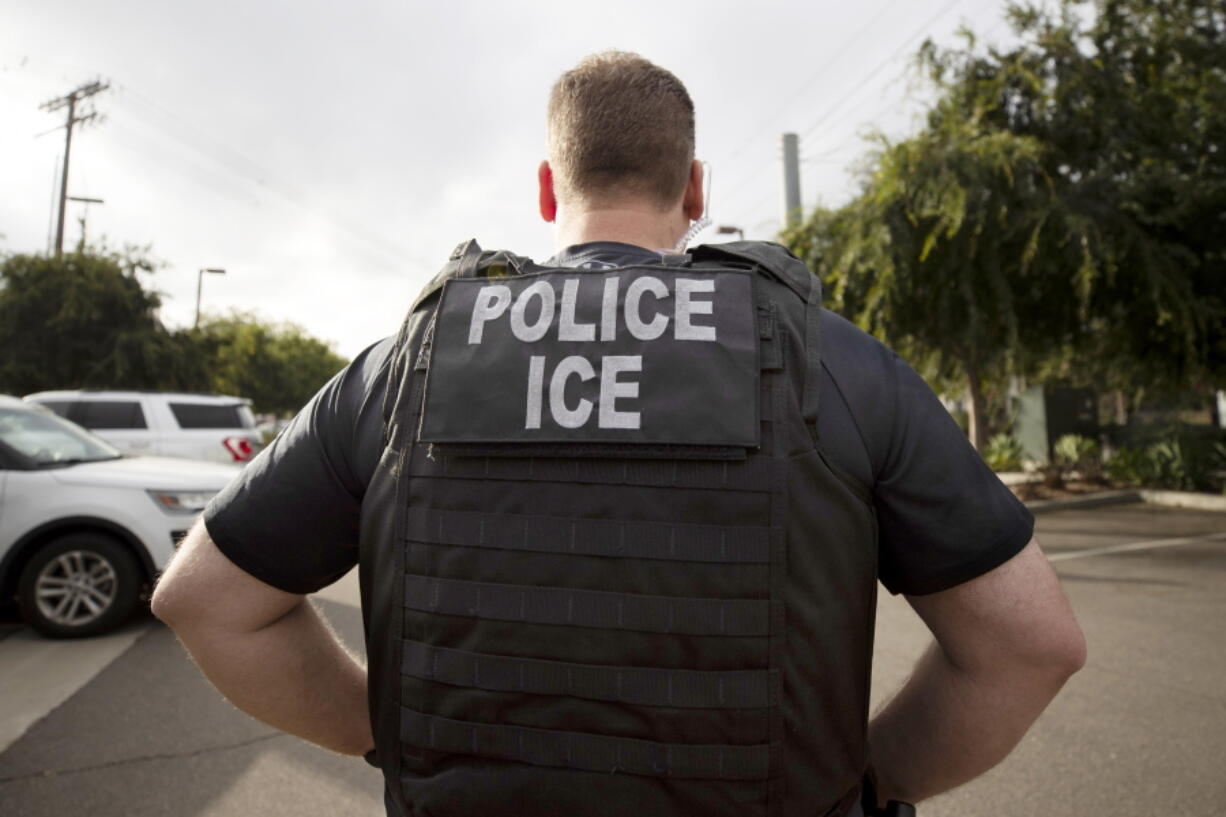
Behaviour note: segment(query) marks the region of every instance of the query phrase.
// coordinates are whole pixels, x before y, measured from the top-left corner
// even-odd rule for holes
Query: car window
[[[98,401],[84,400],[76,403],[68,417],[75,422],[90,429],[146,429],[147,425],[140,403],[133,401]]]
[[[33,410],[16,410],[0,409],[0,444],[38,467],[53,467],[81,462],[116,459],[121,455],[116,449],[83,429],[48,412]]]
[[[177,403],[171,402],[169,406],[180,427],[184,429],[237,429],[254,427],[254,419],[248,407],[244,404],[217,404]]]
[[[49,400],[51,401],[37,400],[38,404],[43,406],[61,417],[68,418],[72,405],[72,401],[62,400]]]

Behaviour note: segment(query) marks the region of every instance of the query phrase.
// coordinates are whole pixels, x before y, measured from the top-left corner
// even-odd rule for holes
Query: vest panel
[[[611,432],[531,443],[501,438],[498,423],[484,425],[479,446],[436,439],[461,424],[435,419],[430,443],[420,438],[424,412],[464,410],[441,398],[427,398],[432,342],[458,335],[450,328],[432,336],[439,301],[428,298],[405,324],[397,396],[389,414],[389,446],[363,509],[362,576],[371,660],[372,718],[391,799],[407,815],[643,814],[680,815],[814,815],[838,813],[863,774],[875,579],[874,520],[863,498],[825,463],[806,420],[806,368],[814,366],[808,304],[778,280],[756,274],[746,307],[758,346],[754,445],[727,445],[728,439],[748,439],[742,424],[703,445],[703,433],[687,431],[672,445],[667,431],[621,446]],[[584,272],[570,271],[546,279],[560,292],[582,292]],[[464,308],[496,315],[501,295],[471,294]],[[634,279],[672,280],[649,269],[636,269]],[[574,390],[561,399],[563,419],[581,393]],[[713,326],[746,326],[721,316],[717,299]],[[446,394],[474,393],[475,384],[460,384]]]

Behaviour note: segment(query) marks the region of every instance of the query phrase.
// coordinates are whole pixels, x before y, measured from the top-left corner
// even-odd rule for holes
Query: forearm
[[[984,773],[1006,757],[1062,687],[1071,672],[1061,665],[1024,665],[969,671],[958,667],[936,643],[922,657],[909,681],[872,721],[869,729],[870,759],[878,778],[879,800],[895,799],[914,803],[953,788]]]
[[[262,722],[332,750],[347,754],[363,754],[373,746],[367,703],[366,671],[344,648],[311,603],[304,601],[279,619],[259,629],[243,632],[187,622],[172,622],[176,632],[204,674],[232,704]]]

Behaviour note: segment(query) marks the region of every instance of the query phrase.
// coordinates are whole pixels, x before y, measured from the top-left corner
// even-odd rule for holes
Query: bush
[[[1135,447],[1125,447],[1117,450],[1111,458],[1105,464],[1106,475],[1112,482],[1131,487],[1141,487],[1149,482],[1152,470],[1149,465],[1149,460],[1144,449]]]
[[[1101,480],[1103,471],[1100,448],[1096,441],[1080,435],[1068,434],[1059,438],[1054,447],[1054,459],[1068,471],[1077,471],[1082,479],[1089,481]]]
[[[999,433],[989,440],[984,453],[984,459],[991,469],[998,472],[1021,471],[1023,463],[1023,450],[1019,441],[1009,433]]]
[[[1167,438],[1142,447],[1122,447],[1107,464],[1107,474],[1114,480],[1130,486],[1192,491],[1221,490],[1223,473],[1226,468],[1226,445],[1222,442],[1206,444],[1201,435],[1173,434]]]

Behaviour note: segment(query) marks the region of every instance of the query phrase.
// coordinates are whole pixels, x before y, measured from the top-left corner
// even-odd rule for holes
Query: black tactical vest
[[[599,270],[549,270],[507,253],[486,253],[469,241],[418,299],[400,333],[385,410],[386,446],[362,508],[361,577],[368,643],[372,720],[392,813],[445,817],[859,815],[855,798],[864,772],[876,579],[876,529],[866,490],[832,468],[817,441],[820,283],[783,247],[751,242],[699,247],[664,264]]]

